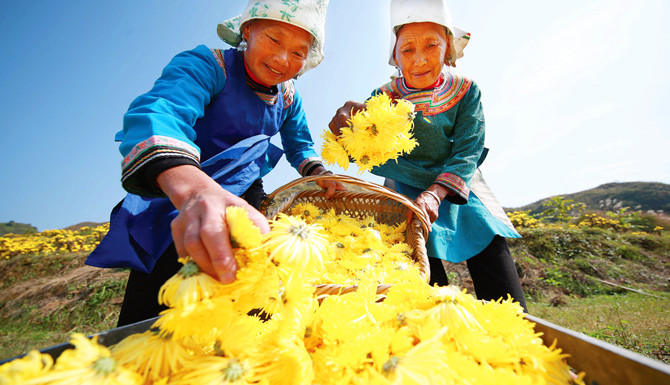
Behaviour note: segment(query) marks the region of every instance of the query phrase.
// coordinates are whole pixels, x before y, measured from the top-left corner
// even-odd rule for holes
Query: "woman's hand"
[[[444,198],[449,194],[449,190],[441,185],[433,184],[423,192],[418,195],[414,202],[416,205],[426,213],[431,224],[438,218],[439,212],[439,208]],[[408,222],[411,222],[413,215],[412,211],[408,209]]]
[[[269,224],[265,217],[245,201],[224,189],[206,174],[196,167],[188,164],[171,168],[158,175],[157,182],[160,187],[168,196],[179,212],[178,216],[171,223],[172,234],[177,252],[179,256],[190,256],[204,272],[216,278],[223,283],[229,283],[234,280],[237,269],[237,264],[233,254],[227,224],[225,218],[225,211],[227,206],[239,206],[247,209],[250,219],[266,234],[269,230]]]
[[[341,128],[349,125],[348,122],[352,115],[365,108],[365,104],[352,101],[347,101],[343,106],[338,109],[329,124],[329,128],[332,133],[339,136],[341,132]]]
[[[335,191],[346,191],[346,188],[340,183],[335,181],[329,180],[322,180],[316,181],[317,185],[327,192],[325,196],[327,199],[332,197]],[[326,172],[331,173],[322,166],[318,166],[312,173],[312,176],[316,175],[320,175]]]

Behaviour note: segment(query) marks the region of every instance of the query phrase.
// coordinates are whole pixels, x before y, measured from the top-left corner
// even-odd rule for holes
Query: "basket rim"
[[[412,211],[414,215],[420,222],[424,237],[427,238],[431,228],[431,224],[426,213],[422,210],[410,199],[384,186],[347,175],[337,174],[323,174],[298,178],[279,187],[269,194],[263,204],[261,212],[266,214],[270,203],[278,194],[295,186],[311,182],[326,181],[330,180],[354,185],[365,188],[371,192],[378,194],[395,201],[401,204]],[[317,191],[316,195],[325,195],[325,191]],[[359,193],[348,192],[354,194],[361,194]]]

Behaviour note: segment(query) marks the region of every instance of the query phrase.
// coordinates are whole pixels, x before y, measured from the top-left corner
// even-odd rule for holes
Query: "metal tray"
[[[562,327],[533,316],[527,315],[528,319],[535,323],[535,331],[543,334],[541,338],[546,346],[550,346],[555,340],[563,352],[570,355],[566,362],[576,371],[587,373],[584,382],[589,385],[670,385],[670,365],[646,357],[628,350]],[[98,333],[98,342],[105,346],[113,345],[130,335],[148,330],[158,317]],[[65,350],[73,347],[69,342],[39,350],[43,353],[49,354],[55,359]],[[18,356],[0,362],[2,364],[22,356]]]

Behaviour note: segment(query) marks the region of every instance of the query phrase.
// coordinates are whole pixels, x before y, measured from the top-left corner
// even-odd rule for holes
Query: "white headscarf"
[[[453,26],[451,14],[445,0],[392,0],[390,7],[392,32],[390,49],[389,64],[393,66],[398,66],[393,56],[397,38],[397,32],[401,26],[409,23],[430,22],[444,26],[448,31],[448,35],[450,51],[445,60],[445,64],[451,66],[456,66],[456,60],[463,56],[463,50],[467,44],[470,38],[470,34],[458,28]]]
[[[251,0],[242,14],[217,25],[217,33],[221,39],[232,46],[237,47],[242,40],[241,28],[244,23],[253,19],[264,19],[284,22],[298,27],[308,32],[313,36],[314,40],[305,65],[298,75],[299,76],[318,65],[324,57],[323,48],[325,37],[325,20],[329,0],[294,0],[290,1],[264,0]]]

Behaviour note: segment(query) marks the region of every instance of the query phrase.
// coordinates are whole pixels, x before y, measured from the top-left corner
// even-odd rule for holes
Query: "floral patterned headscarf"
[[[298,76],[315,67],[321,62],[324,56],[323,51],[323,46],[325,38],[325,19],[329,0],[251,0],[242,14],[217,25],[217,33],[221,39],[232,46],[237,47],[242,40],[241,29],[245,22],[254,19],[265,19],[283,22],[296,26],[310,33],[314,38],[314,42],[308,55],[306,63],[302,70],[298,73]]]

